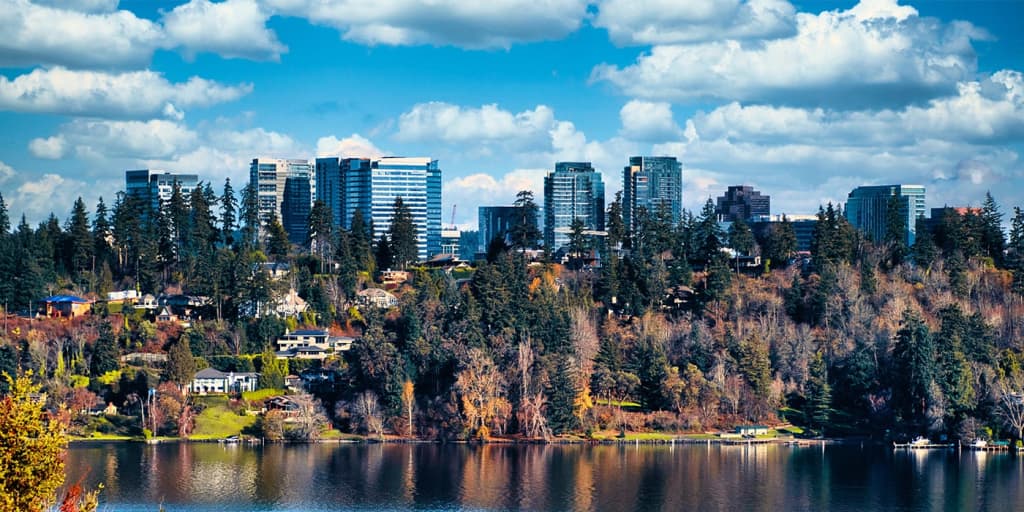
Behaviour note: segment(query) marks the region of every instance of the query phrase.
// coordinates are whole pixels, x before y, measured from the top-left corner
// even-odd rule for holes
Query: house
[[[387,291],[379,288],[368,288],[358,292],[357,295],[359,300],[362,304],[379,308],[389,308],[397,305],[397,299],[394,295]]]
[[[196,373],[189,387],[189,391],[200,394],[215,393],[243,392],[257,390],[259,373],[247,372],[236,373],[232,372],[225,373],[213,368],[206,368]]]
[[[293,332],[286,331],[284,335],[277,340],[278,348],[277,357],[285,359],[291,358],[308,359],[325,359],[328,354],[350,350],[354,338],[332,336],[325,330],[309,330],[297,330]]]
[[[140,366],[159,365],[165,364],[169,357],[164,353],[152,353],[134,352],[121,356],[120,360],[122,363]]]
[[[40,300],[45,306],[45,316],[55,318],[72,318],[84,315],[90,312],[92,301],[75,296],[69,295],[54,295]]]
[[[144,294],[135,306],[136,309],[141,309],[154,310],[159,307],[156,297],[151,294]]]
[[[290,317],[297,317],[308,309],[308,305],[306,301],[300,297],[295,289],[291,288],[288,293],[275,304],[274,310],[279,316]]]
[[[290,264],[283,262],[261,262],[253,265],[253,274],[264,270],[272,280],[279,280],[287,277],[291,270]]]
[[[273,410],[282,411],[286,417],[296,417],[299,413],[299,405],[292,400],[285,396],[270,397],[264,402],[265,410],[269,411]]]
[[[124,290],[122,291],[107,292],[106,297],[108,303],[119,303],[134,304],[140,298],[138,291],[134,290]]]
[[[402,270],[393,270],[389,269],[380,272],[380,281],[387,287],[396,287],[401,284],[408,281],[411,277],[410,272]]]
[[[290,374],[285,377],[285,385],[288,390],[294,392],[299,392],[303,391],[304,387],[302,378],[297,375]]]
[[[178,315],[174,314],[169,306],[163,306],[160,310],[156,317],[157,322],[175,322],[182,323],[183,325],[189,322],[180,322],[180,319]]]
[[[766,435],[769,433],[769,427],[762,425],[740,425],[735,428],[735,433],[745,437],[752,437]]]

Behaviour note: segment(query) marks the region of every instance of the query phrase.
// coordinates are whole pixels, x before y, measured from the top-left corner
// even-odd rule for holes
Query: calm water
[[[588,510],[611,511],[643,510],[782,511],[1024,510],[1024,458],[1010,454],[939,451],[894,452],[888,449],[851,446],[805,447],[774,446],[541,446],[331,445],[245,447],[210,444],[177,444],[153,446],[121,443],[71,447],[67,464],[69,480],[92,485],[102,481],[104,511],[156,511],[162,502],[166,510],[227,511],[418,510]]]

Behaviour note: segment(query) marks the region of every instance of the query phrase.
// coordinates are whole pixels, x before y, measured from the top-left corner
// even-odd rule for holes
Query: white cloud
[[[501,175],[494,173],[476,173],[446,181],[443,185],[442,196],[446,205],[451,204],[458,205],[457,211],[462,213],[459,217],[462,221],[474,225],[469,229],[476,229],[477,206],[512,205],[519,190],[532,190],[538,203],[543,203],[543,178],[550,170],[542,168],[535,169],[517,169]]]
[[[36,138],[31,140],[29,144],[29,150],[35,157],[46,159],[58,159],[64,156],[66,151],[66,141],[62,135],[59,135],[46,138]]]
[[[681,130],[674,120],[670,104],[661,102],[650,102],[639,100],[631,100],[620,109],[620,118],[622,125],[621,135],[625,138],[640,141],[661,142],[680,135]]]
[[[10,197],[5,197],[13,219],[24,215],[30,224],[45,219],[51,212],[57,214],[59,218],[68,212],[54,211],[55,205],[63,208],[72,204],[77,197],[82,196],[87,204],[95,204],[95,199],[98,195],[96,187],[88,187],[84,182],[52,173],[47,173],[32,179],[27,178],[16,187]]]
[[[333,156],[351,158],[375,158],[386,154],[372,142],[359,134],[353,134],[340,140],[333,135],[319,138],[317,142],[317,157],[323,157]]]
[[[3,183],[7,181],[15,175],[14,169],[10,166],[1,161],[0,162],[0,183]]]
[[[175,122],[162,120],[138,121],[116,121],[76,119],[62,126],[59,137],[62,147],[73,148],[78,157],[98,159],[133,158],[137,159],[150,158],[166,158],[190,149],[197,144],[197,134],[186,127]]]
[[[62,2],[49,2],[62,8],[38,5],[25,0],[9,0],[0,11],[0,32],[4,35],[0,40],[0,66],[31,66],[39,64],[64,66],[74,68],[108,68],[141,67],[148,63],[154,51],[163,45],[163,34],[160,26],[148,20],[139,18],[125,9],[108,13],[116,2],[97,0],[78,0],[69,4]]]
[[[38,69],[10,80],[0,75],[0,109],[24,112],[107,117],[113,118],[152,117],[168,113],[172,119],[181,117],[177,107],[201,107],[234,100],[250,92],[253,87],[249,84],[229,86],[194,76],[185,82],[171,83],[160,74],[152,71],[140,71],[117,73],[86,71],[74,71],[58,67],[50,69]]]
[[[793,35],[796,31],[795,8],[786,0],[605,0],[598,3],[598,13],[593,22],[595,26],[607,29],[613,42],[620,45],[670,44],[701,42],[726,39],[742,40],[753,39],[769,39]]]
[[[334,2],[325,2],[321,0],[265,0],[278,14],[306,18],[312,23],[334,27],[340,31],[344,39],[371,45],[451,45],[467,48],[507,48],[516,43],[559,39],[576,30],[587,15],[587,0],[497,0],[486,2],[455,0],[381,0],[373,2],[358,0],[342,0]]]
[[[230,0],[214,3],[207,0],[194,0],[175,8],[163,16],[164,28],[171,44],[180,45],[188,59],[200,52],[212,52],[228,58],[239,58],[277,61],[287,49],[277,38],[275,33],[265,26],[269,15],[255,0]]]
[[[499,107],[495,104],[484,105],[479,108],[468,108],[441,102],[430,102],[414,105],[411,110],[402,114],[399,119],[396,136],[399,140],[412,141],[469,142],[541,142],[554,123],[554,112],[548,107],[540,104],[534,109],[514,114]]]
[[[88,13],[99,13],[110,12],[116,10],[120,0],[32,0],[35,4]]]
[[[919,102],[955,92],[956,82],[972,78],[976,68],[976,56],[970,41],[987,35],[967,22],[942,23],[935,19],[918,17],[912,8],[896,6],[895,0],[873,0],[847,11],[827,11],[817,14],[797,13],[797,33],[792,37],[747,44],[732,40],[721,40],[689,45],[661,45],[638,57],[637,63],[622,68],[607,64],[598,65],[592,72],[592,81],[607,81],[628,95],[641,98],[680,101],[719,99],[794,105],[819,105],[846,108],[874,108]]]

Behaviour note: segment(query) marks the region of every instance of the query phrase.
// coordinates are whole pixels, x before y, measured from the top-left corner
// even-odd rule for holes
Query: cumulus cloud
[[[111,12],[117,9],[120,0],[34,0],[34,4],[55,7],[82,12],[95,13]]]
[[[607,29],[611,40],[618,45],[636,45],[692,43],[726,39],[741,40],[773,39],[792,35],[796,32],[795,9],[787,0],[605,0],[598,2],[598,12],[593,22],[595,26]]]
[[[510,205],[515,201],[516,194],[522,190],[532,190],[538,203],[543,203],[543,178],[550,170],[542,168],[534,169],[515,169],[504,174],[490,173],[476,173],[448,180],[443,185],[442,196],[446,204],[455,204],[462,213],[459,217],[466,223],[471,224],[470,229],[476,229],[477,206]]]
[[[593,70],[591,80],[608,82],[629,96],[676,101],[719,99],[803,106],[829,106],[835,108],[871,108],[901,106],[953,93],[958,82],[973,78],[977,61],[971,40],[987,36],[984,32],[965,22],[942,23],[936,19],[918,17],[913,8],[896,5],[895,0],[872,0],[845,11],[826,11],[819,14],[800,13],[796,15],[797,33],[791,37],[746,44],[733,40],[722,40],[686,45],[661,45],[638,57],[636,63],[625,68],[602,63]]]
[[[478,108],[466,107],[440,102],[431,102],[414,105],[411,110],[400,115],[396,137],[402,141],[476,142],[537,143],[543,141],[554,123],[554,111],[547,106],[539,105],[534,109],[514,114],[497,106],[496,104],[484,105]]]
[[[181,118],[177,107],[201,107],[234,100],[252,91],[251,84],[225,85],[198,77],[192,77],[185,82],[171,83],[160,74],[152,71],[140,71],[117,73],[71,70],[57,67],[50,69],[38,69],[11,80],[0,75],[0,110],[118,118],[146,118],[170,114],[170,118]]]
[[[57,214],[59,218],[67,212],[54,211],[54,207],[59,204],[62,209],[66,205],[71,205],[77,197],[82,196],[87,204],[95,204],[95,200],[98,195],[95,187],[86,186],[84,182],[57,174],[49,173],[33,177],[25,173],[15,173],[22,179],[9,196],[5,195],[4,199],[8,204],[8,208],[12,218],[18,218],[23,214],[30,223],[41,221],[47,217],[51,212]]]
[[[59,135],[46,138],[36,138],[31,140],[29,144],[29,150],[35,157],[46,159],[58,159],[64,157],[66,150],[66,141],[62,135]]]
[[[312,23],[333,27],[340,31],[344,39],[370,45],[451,45],[466,48],[507,48],[516,43],[559,39],[576,30],[587,15],[587,0],[549,0],[541,2],[530,0],[499,0],[488,2],[470,2],[459,0],[383,0],[372,2],[357,0],[343,0],[335,2],[324,2],[320,0],[265,0],[279,14],[306,18]]]
[[[287,49],[277,38],[275,33],[265,26],[269,15],[255,0],[230,0],[214,3],[207,0],[193,0],[188,3],[179,6],[164,15],[162,20],[166,34],[172,44],[180,45],[188,59],[200,52],[213,52],[225,57],[277,61]]]
[[[146,66],[155,50],[164,44],[164,36],[161,27],[151,21],[139,18],[127,10],[112,11],[117,2],[97,0],[78,0],[74,2],[47,2],[61,8],[37,4],[24,0],[10,0],[0,11],[0,33],[5,34],[0,40],[0,66],[58,65],[73,68],[121,68]]]
[[[682,132],[674,119],[670,104],[662,102],[650,102],[639,100],[631,100],[620,109],[620,118],[622,125],[621,135],[628,139],[640,141],[661,142],[677,136]]]
[[[14,169],[10,166],[1,161],[0,162],[0,183],[3,183],[7,181],[15,175]]]
[[[317,142],[317,157],[323,157],[334,156],[348,158],[375,158],[386,154],[372,142],[359,134],[353,134],[340,140],[333,135],[319,138]]]

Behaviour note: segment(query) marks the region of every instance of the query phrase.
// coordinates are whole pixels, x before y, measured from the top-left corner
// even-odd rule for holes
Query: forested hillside
[[[757,236],[740,221],[722,233],[711,205],[675,225],[666,211],[639,214],[635,233],[624,230],[619,200],[609,206],[607,238],[592,238],[575,229],[563,261],[533,261],[526,255],[538,240],[532,194],[519,194],[520,222],[505,239],[491,242],[486,258],[467,271],[429,270],[416,264],[412,223],[396,222],[386,237],[373,241],[368,224],[357,215],[351,231],[334,229],[321,202],[312,209],[309,241],[302,247],[290,246],[276,218],[260,227],[252,188],[246,187],[237,206],[228,182],[218,197],[207,184],[186,198],[178,191],[163,209],[122,194],[109,209],[102,201],[90,212],[79,199],[63,224],[55,215],[33,228],[22,219],[12,232],[5,207],[0,216],[0,298],[11,312],[28,312],[41,297],[61,292],[97,297],[114,290],[183,293],[209,298],[199,319],[186,328],[97,302],[91,315],[71,320],[15,318],[0,344],[0,372],[32,371],[53,405],[72,404],[68,413],[83,426],[91,420],[79,413],[98,400],[117,404],[127,415],[149,388],[160,388],[158,432],[188,434],[193,420],[181,390],[199,367],[211,366],[226,371],[260,370],[263,386],[282,389],[285,375],[319,367],[322,380],[310,389],[329,418],[343,430],[449,439],[503,435],[543,436],[621,430],[699,431],[744,423],[790,421],[825,435],[917,433],[1020,438],[1024,420],[1024,299],[1024,213],[1014,208],[1007,237],[1002,212],[991,196],[979,210],[948,210],[931,224],[919,223],[915,244],[907,247],[899,212],[891,213],[886,238],[873,243],[854,230],[832,204],[821,210],[810,257],[796,257],[793,228],[783,221]],[[278,335],[300,326],[318,326],[358,337],[352,348],[320,362],[276,360],[272,352]],[[384,310],[356,304],[355,291],[371,286],[385,268],[407,268],[413,277],[396,291],[398,306]],[[298,319],[250,314],[293,287],[311,308]],[[165,366],[123,364],[118,356],[135,352],[169,354]],[[260,262],[290,262],[289,276],[274,280]],[[741,266],[739,255],[761,255],[759,266]],[[395,205],[396,220],[409,215],[400,202]]]

